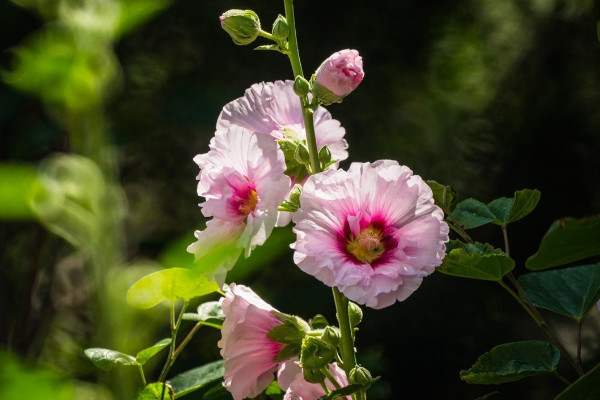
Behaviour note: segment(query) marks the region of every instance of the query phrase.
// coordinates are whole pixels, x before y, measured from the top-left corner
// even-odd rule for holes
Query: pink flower
[[[298,364],[296,364],[297,358],[288,360],[280,365],[278,372],[278,382],[280,386],[285,392],[284,400],[316,400],[326,394],[320,384],[310,383],[306,382],[303,376],[302,370]],[[348,380],[343,370],[335,363],[329,365],[329,371],[340,386],[344,387],[348,385]],[[326,378],[325,384],[330,390],[334,390],[335,386]],[[351,400],[350,396],[345,399]]]
[[[359,55],[358,51],[350,49],[346,49],[332,54],[328,59],[323,62],[317,71],[315,82],[320,85],[326,88],[340,98],[344,97],[357,88],[364,77],[364,73],[362,59]]]
[[[418,288],[423,278],[431,273],[440,265],[445,253],[445,244],[448,240],[448,226],[443,220],[443,212],[434,203],[431,190],[425,182],[408,168],[390,160],[384,160],[373,163],[353,163],[347,172],[340,170],[330,170],[308,177],[300,198],[301,208],[293,216],[297,241],[292,245],[295,250],[294,259],[299,268],[330,286],[335,286],[351,300],[375,309],[383,308],[404,300]]]
[[[188,247],[188,251],[195,254],[197,260],[207,253],[216,243],[235,243],[235,247],[245,249],[245,256],[249,256],[253,248],[264,243],[275,225],[279,206],[289,191],[290,179],[284,173],[286,168],[283,154],[274,141],[263,135],[254,134],[240,127],[232,127],[225,131],[217,131],[210,144],[210,149],[208,153],[197,155],[194,160],[200,168],[198,188],[198,194],[206,199],[200,205],[205,216],[214,218],[207,226],[207,230],[194,232],[198,241]],[[231,268],[237,259],[232,253],[213,274],[221,285],[227,270]]]
[[[293,91],[293,81],[288,80],[255,84],[245,91],[244,96],[226,104],[217,120],[217,130],[226,130],[231,126],[241,126],[253,132],[268,135],[276,140],[287,138],[294,139],[306,140],[302,111],[299,98]],[[316,140],[319,149],[327,145],[334,160],[345,160],[348,156],[347,150],[348,145],[344,138],[345,130],[338,121],[332,118],[330,113],[324,107],[319,107],[314,113],[314,120]]]
[[[283,323],[271,313],[276,310],[259,297],[248,287],[232,283],[221,304],[225,319],[222,329],[222,338],[218,343],[222,356],[225,360],[225,373],[223,386],[231,392],[234,399],[239,400],[249,397],[254,397],[261,393],[272,381],[278,365],[274,358],[284,346],[268,338],[267,334],[275,327]]]

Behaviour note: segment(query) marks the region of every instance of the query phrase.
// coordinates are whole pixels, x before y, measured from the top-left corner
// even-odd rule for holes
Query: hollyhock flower
[[[347,49],[335,53],[325,60],[318,69],[316,73],[315,83],[327,89],[341,99],[357,88],[364,77],[364,73],[362,59],[357,50]]]
[[[386,307],[397,301],[403,301],[418,288],[423,278],[433,272],[443,259],[449,230],[440,208],[434,205],[431,191],[427,184],[407,167],[390,160],[384,160],[373,163],[353,163],[347,172],[342,170],[330,170],[309,177],[300,196],[301,207],[293,216],[297,241],[292,245],[295,250],[294,261],[303,270],[330,286],[335,286],[351,300],[375,309]]]
[[[206,199],[201,205],[203,215],[215,218],[207,223],[207,230],[194,232],[198,241],[188,247],[188,251],[195,254],[197,259],[201,258],[214,244],[235,242],[235,247],[245,249],[245,256],[249,256],[253,248],[264,243],[275,225],[279,206],[289,191],[290,179],[284,173],[286,168],[284,158],[276,143],[265,136],[254,134],[240,127],[232,127],[225,131],[217,131],[210,144],[209,153],[198,155],[193,159],[201,169],[198,178],[198,194]],[[214,275],[223,278],[227,270],[231,268],[237,259],[233,252],[231,257],[227,257]]]
[[[288,360],[280,365],[278,371],[278,382],[281,388],[285,391],[284,400],[316,400],[326,394],[321,385],[316,383],[308,383],[304,378],[301,367],[296,363],[298,360],[297,358]],[[348,380],[343,370],[335,363],[329,365],[329,371],[333,377],[342,388],[348,385]],[[334,390],[335,386],[326,378],[325,383],[330,390]],[[345,398],[350,400],[351,396]]]
[[[293,90],[293,81],[264,82],[255,84],[245,91],[244,96],[226,104],[217,120],[217,130],[226,130],[231,126],[241,126],[253,132],[268,135],[276,140],[287,139],[306,140],[301,104],[298,97]],[[344,138],[345,130],[338,121],[332,118],[330,113],[324,107],[319,107],[314,113],[315,134],[318,150],[327,145],[332,155],[332,159],[341,161],[348,157],[347,149],[348,145]]]
[[[239,400],[249,397],[254,397],[261,393],[272,381],[278,366],[275,358],[284,345],[270,339],[266,336],[272,329],[283,323],[272,313],[277,311],[258,296],[249,287],[232,283],[221,304],[225,319],[222,328],[222,337],[218,344],[225,362],[224,387],[228,389],[235,400]]]

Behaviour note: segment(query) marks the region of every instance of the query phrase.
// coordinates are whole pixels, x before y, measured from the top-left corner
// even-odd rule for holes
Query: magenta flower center
[[[357,238],[350,237],[346,245],[346,250],[359,261],[363,263],[371,263],[378,259],[385,251],[385,248],[382,242],[383,236],[383,231],[377,227],[370,225],[361,231]]]
[[[258,202],[258,196],[253,184],[249,184],[242,187],[232,188],[233,190],[232,196],[228,200],[230,206],[233,211],[243,217],[245,217],[249,214],[254,211]]]

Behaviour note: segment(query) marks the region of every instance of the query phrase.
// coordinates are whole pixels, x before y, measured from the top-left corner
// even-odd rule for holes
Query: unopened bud
[[[300,207],[300,197],[302,190],[302,186],[299,184],[295,184],[291,191],[290,192],[289,198],[290,202],[296,206]]]
[[[310,91],[310,83],[303,77],[299,75],[295,77],[295,80],[293,86],[294,93],[299,96],[306,96]]]
[[[253,10],[248,10],[232,9],[222,14],[220,18],[221,26],[232,38],[235,44],[240,45],[246,45],[251,43],[256,39],[261,28],[258,15]]]
[[[331,153],[328,147],[328,146],[325,145],[319,150],[318,157],[322,165],[325,165],[331,161]]]
[[[373,379],[369,371],[365,368],[359,365],[358,365],[352,369],[349,374],[349,382],[352,384],[359,384],[363,385],[367,384],[372,383]]]
[[[340,341],[340,333],[338,329],[331,326],[327,326],[324,330],[322,336],[321,334],[321,339],[326,343],[330,345],[331,347],[335,349],[339,343]]]
[[[305,144],[300,143],[296,148],[294,156],[296,161],[300,164],[307,165],[310,163],[310,159],[309,152]]]
[[[302,367],[311,370],[318,370],[323,367],[328,365],[332,361],[335,356],[335,348],[333,348],[319,338],[312,336],[306,336],[302,342],[302,349],[301,351],[300,360]]]
[[[354,327],[358,326],[362,320],[363,316],[363,313],[361,308],[356,303],[350,302],[348,304],[349,318],[351,326]]]
[[[356,50],[347,49],[334,53],[326,60],[321,65],[315,73],[315,81],[313,87],[313,94],[320,103],[327,105],[336,102],[341,102],[342,98],[346,96],[358,86],[364,77],[364,73],[362,59]]]
[[[272,34],[277,40],[283,41],[287,39],[289,34],[289,27],[286,18],[279,14],[273,25]]]

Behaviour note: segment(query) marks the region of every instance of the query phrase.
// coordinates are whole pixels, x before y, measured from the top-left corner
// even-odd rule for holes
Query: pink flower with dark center
[[[445,253],[445,244],[448,240],[448,226],[443,220],[443,212],[434,203],[431,190],[425,182],[408,168],[390,160],[383,160],[373,163],[353,163],[347,172],[342,170],[330,170],[309,177],[305,184],[300,198],[301,208],[293,216],[297,241],[291,246],[295,249],[294,262],[304,271],[314,276],[329,286],[335,286],[351,300],[375,309],[383,308],[404,300],[418,288],[424,277],[430,274],[440,265]]]
[[[227,291],[226,295],[221,304],[225,319],[222,328],[222,337],[218,344],[225,362],[224,387],[228,389],[235,400],[258,396],[272,381],[278,366],[275,358],[284,345],[270,339],[266,336],[274,327],[283,323],[271,312],[277,311],[259,297],[249,287],[232,283]]]
[[[286,361],[279,366],[278,375],[278,382],[282,390],[285,390],[284,400],[315,400],[325,395],[326,393],[320,384],[306,382],[303,375],[301,367],[295,363],[299,360],[295,358]],[[343,370],[335,363],[329,365],[329,371],[338,384],[342,387],[348,386],[348,380]],[[326,379],[325,384],[329,390],[335,390],[333,383]],[[351,400],[351,396],[347,396],[346,399]]]
[[[244,96],[225,105],[217,121],[217,130],[226,130],[231,126],[240,126],[256,133],[268,135],[275,140],[287,138],[293,139],[306,140],[306,136],[300,100],[293,90],[293,81],[264,82],[255,84],[246,90]],[[324,107],[319,107],[314,113],[315,134],[318,150],[327,145],[332,155],[332,159],[341,161],[348,157],[347,149],[348,145],[344,138],[345,130],[338,121],[332,118],[330,113]]]
[[[340,98],[344,97],[357,88],[364,77],[364,73],[362,59],[359,55],[358,51],[350,49],[346,49],[333,54],[326,60],[321,65],[317,71],[315,81],[318,84],[326,88]]]
[[[209,252],[211,247],[219,242],[235,242],[235,247],[245,249],[245,256],[249,256],[253,248],[264,243],[270,234],[277,220],[278,208],[287,195],[290,185],[290,178],[283,174],[286,168],[283,154],[276,143],[267,136],[254,134],[240,127],[232,127],[225,131],[217,131],[210,144],[210,152],[196,156],[194,160],[200,168],[198,179],[198,194],[206,199],[200,205],[205,216],[214,218],[207,226],[207,230],[195,232],[198,241],[188,247],[188,251],[195,254],[197,259]],[[228,269],[232,267],[238,255],[225,258],[223,264],[217,268],[213,276],[221,285]]]

